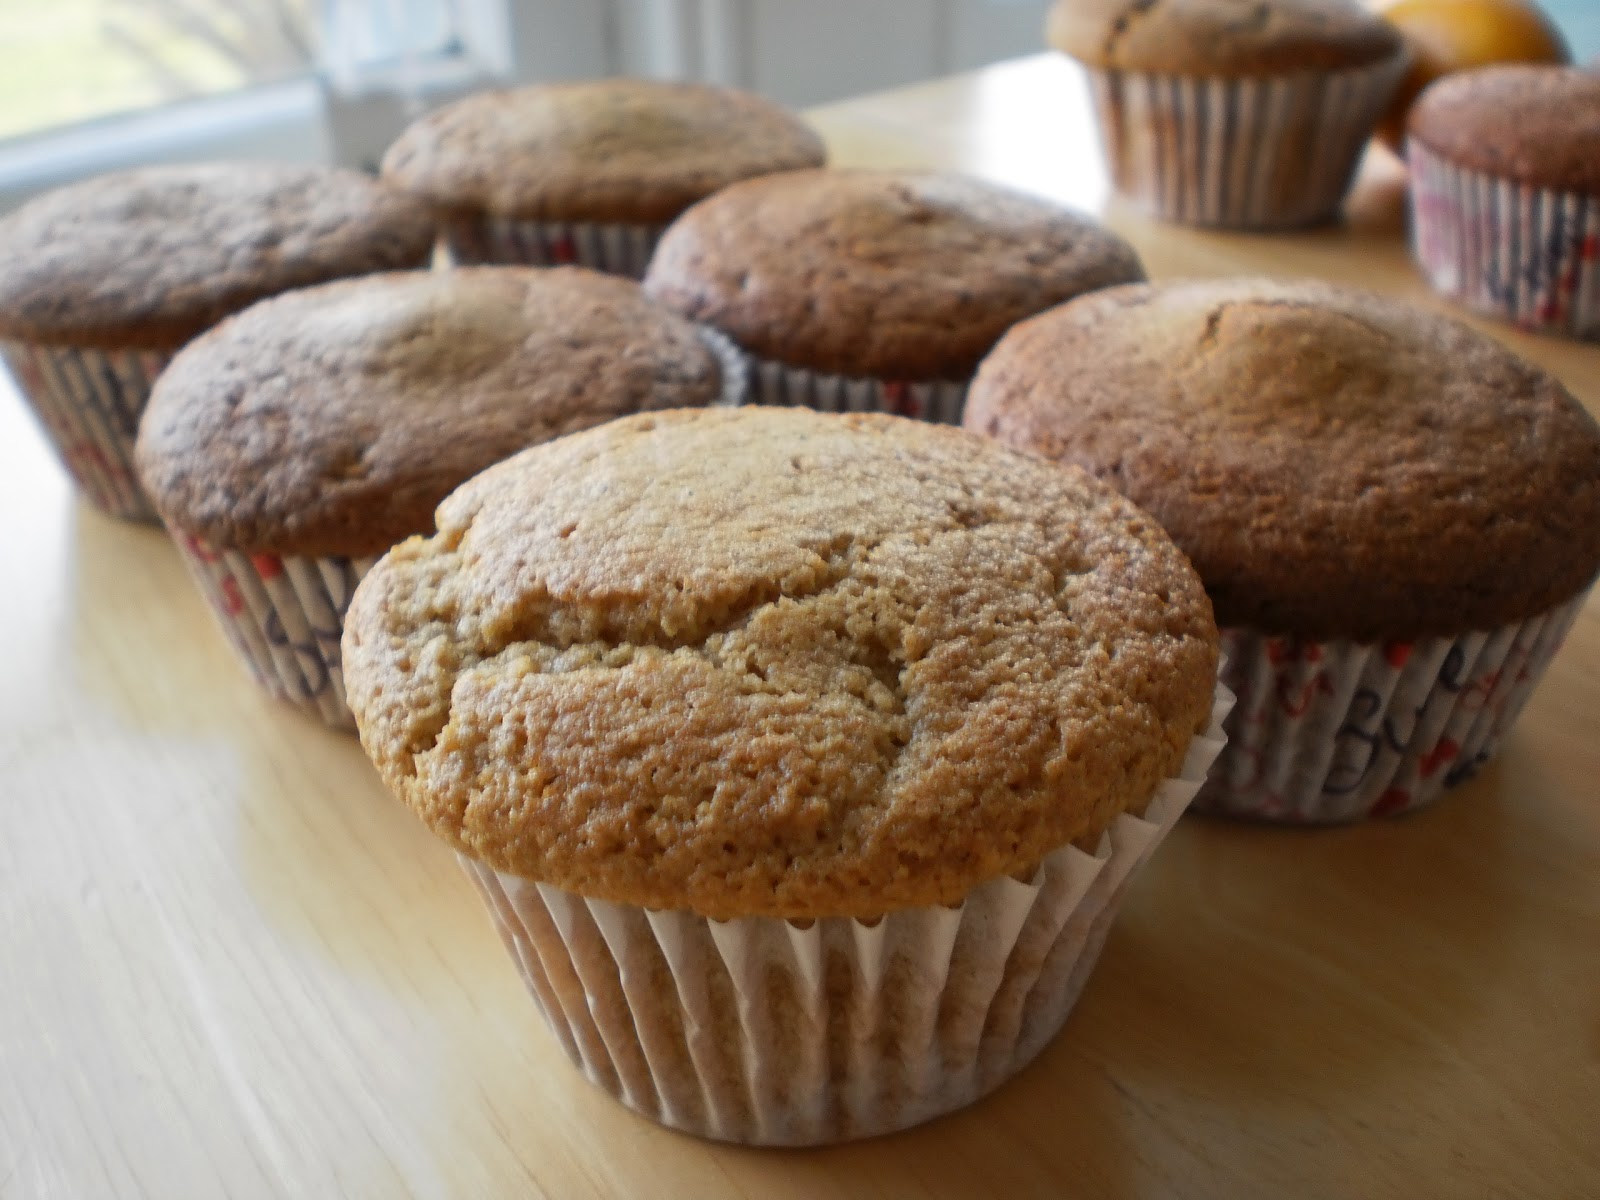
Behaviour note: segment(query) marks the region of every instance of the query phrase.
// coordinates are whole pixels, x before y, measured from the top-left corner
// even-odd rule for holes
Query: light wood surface
[[[75,502],[17,402],[0,395],[0,1159],[0,1197],[539,1196],[1597,1197],[1600,1188],[1600,602],[1590,603],[1524,718],[1487,772],[1418,817],[1327,832],[1293,832],[1187,820],[1139,882],[1079,1007],[1037,1065],[978,1107],[908,1134],[823,1151],[774,1153],[710,1145],[664,1131],[630,1114],[581,1079],[548,1036],[452,857],[382,790],[354,742],[256,694],[160,532],[108,521]],[[968,170],[1099,210],[1106,200],[1079,77],[1060,60],[1043,57],[816,112],[840,162],[931,164]],[[1373,286],[1432,304],[1404,255],[1397,168],[1375,158],[1346,227],[1298,237],[1228,236],[1161,227],[1111,205],[1107,219],[1136,243],[1156,277],[1244,272],[1315,275]],[[1493,331],[1554,371],[1592,408],[1600,407],[1600,349]]]

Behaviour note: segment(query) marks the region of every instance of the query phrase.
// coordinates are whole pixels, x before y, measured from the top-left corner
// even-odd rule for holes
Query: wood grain
[[[1577,1197],[1600,1195],[1600,603],[1591,603],[1499,759],[1485,774],[1413,819],[1307,834],[1188,820],[1141,879],[1079,1008],[1037,1066],[977,1108],[905,1135],[817,1152],[762,1152],[706,1144],[650,1126],[590,1087],[564,1062],[449,855],[381,788],[353,742],[259,696],[239,668],[160,532],[107,521],[74,501],[19,404],[0,397],[0,804],[0,1197],[644,1196]],[[1078,77],[1063,62],[1043,57],[817,111],[839,161],[960,167],[1100,210],[1106,198]],[[1435,305],[1406,262],[1395,164],[1372,160],[1348,226],[1291,238],[1207,234],[1158,226],[1112,204],[1107,219],[1138,245],[1154,275],[1306,274],[1359,283]],[[1600,349],[1491,330],[1562,377],[1592,408],[1600,407]]]

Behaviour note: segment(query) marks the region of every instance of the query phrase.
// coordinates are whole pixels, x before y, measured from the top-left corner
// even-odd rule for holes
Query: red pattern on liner
[[[250,556],[252,564],[264,580],[275,578],[283,573],[283,565],[281,560],[278,556],[270,554],[256,554]]]

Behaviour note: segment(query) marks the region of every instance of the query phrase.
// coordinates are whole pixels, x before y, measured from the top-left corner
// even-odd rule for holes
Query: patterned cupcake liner
[[[943,381],[904,382],[830,375],[769,360],[752,358],[750,403],[779,406],[801,406],[831,412],[884,412],[929,422],[960,425],[970,381]]]
[[[1194,740],[1179,775],[1163,783],[1142,813],[1120,816],[1092,854],[1070,846],[1050,854],[1026,883],[1005,877],[976,887],[958,907],[901,910],[871,921],[831,917],[804,923],[757,917],[718,922],[680,911],[659,911],[588,899],[463,859],[532,995],[571,1060],[589,1079],[640,1113],[676,1129],[715,1139],[765,1145],[803,1145],[871,1136],[901,1129],[966,1106],[1023,1069],[1058,1032],[1098,957],[1127,882],[1182,815],[1224,742],[1223,720],[1233,699],[1219,686],[1210,729]]]
[[[1600,196],[1543,189],[1456,166],[1413,139],[1406,148],[1411,177],[1412,240],[1415,258],[1433,289],[1468,307],[1537,332],[1600,341]]]
[[[328,726],[353,731],[355,722],[346,704],[340,649],[344,617],[355,588],[377,558],[303,557],[245,553],[211,547],[199,538],[174,530],[174,538],[189,569],[216,614],[224,632],[259,684],[269,693],[320,717]]]
[[[454,265],[502,264],[544,266],[575,265],[642,280],[655,246],[667,226],[522,220],[485,216],[447,221],[442,225],[441,240],[448,259]]]
[[[9,341],[0,342],[0,355],[38,418],[65,469],[88,499],[108,514],[125,519],[153,521],[158,519],[138,482],[133,456],[138,424],[156,378],[170,360],[170,353],[132,350],[105,351],[83,348]]]
[[[1410,62],[1403,53],[1381,63],[1348,71],[1237,79],[1168,76],[1116,70],[1088,72],[1104,152],[1116,190],[1152,214],[1166,220],[1197,225],[1262,230],[1305,226],[1334,218],[1348,191],[1364,148]]]
[[[1239,699],[1227,723],[1228,743],[1194,805],[1195,811],[1292,823],[1340,823],[1410,811],[1436,800],[1444,789],[1470,777],[1495,752],[1500,738],[1510,729],[1582,607],[1584,595],[1533,619],[1459,637],[1379,644],[1307,641],[1235,629],[1223,630],[1224,681]]]

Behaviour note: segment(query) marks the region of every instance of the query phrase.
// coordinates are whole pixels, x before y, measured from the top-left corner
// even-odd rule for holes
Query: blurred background
[[[0,0],[0,211],[45,187],[134,163],[225,157],[299,158],[369,167],[411,115],[465,92],[492,84],[624,73],[738,84],[799,108],[957,71],[1043,49],[1042,24],[1050,0]],[[1582,60],[1600,53],[1600,0],[1543,0]]]

